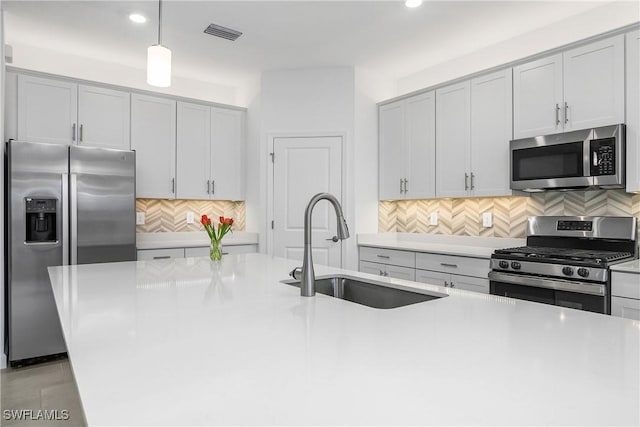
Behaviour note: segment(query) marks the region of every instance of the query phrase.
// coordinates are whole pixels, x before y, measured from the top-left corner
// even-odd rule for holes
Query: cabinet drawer
[[[640,300],[620,297],[612,296],[611,301],[611,312],[612,316],[621,317],[640,321]]]
[[[223,249],[223,255],[235,254],[248,253],[257,253],[257,245],[231,245],[225,246],[223,242],[222,251]],[[190,247],[184,248],[185,253],[185,257],[195,257],[210,256],[210,246],[204,246],[202,247]]]
[[[451,279],[451,275],[448,273],[439,272],[424,270],[416,270],[416,281],[418,282],[440,286],[447,286]]]
[[[385,277],[389,277],[406,280],[415,281],[415,269],[406,267],[396,266],[364,261],[361,261],[359,267],[359,271],[362,272],[381,276]]]
[[[415,268],[415,254],[414,252],[368,247],[360,247],[360,260],[365,261],[391,265],[401,266]]]
[[[167,259],[172,258],[184,258],[185,253],[183,248],[175,248],[173,249],[161,249],[139,250],[137,252],[137,259],[140,260]]]
[[[636,299],[640,300],[640,275],[620,272],[613,272],[611,282],[611,292],[613,296],[615,296]]]
[[[477,277],[486,278],[490,270],[490,266],[489,259],[474,258],[426,253],[418,253],[416,256],[416,268],[426,270],[445,272],[453,274]]]

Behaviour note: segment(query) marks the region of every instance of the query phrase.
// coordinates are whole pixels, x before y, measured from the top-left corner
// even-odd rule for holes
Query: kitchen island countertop
[[[260,254],[227,255],[219,265],[204,257],[57,267],[48,268],[72,367],[88,425],[588,425],[638,425],[640,421],[640,322],[570,309],[353,272],[342,273],[374,279],[393,287],[414,288],[422,292],[448,294],[443,298],[394,309],[376,309],[325,296],[301,297],[297,288],[280,283],[297,263]],[[316,276],[342,271],[316,265]]]

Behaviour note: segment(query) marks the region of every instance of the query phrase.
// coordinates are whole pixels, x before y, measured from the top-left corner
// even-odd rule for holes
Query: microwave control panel
[[[616,169],[615,165],[616,161],[615,144],[615,138],[603,138],[603,139],[590,140],[590,153],[591,157],[590,170],[590,176],[615,175],[616,173]]]

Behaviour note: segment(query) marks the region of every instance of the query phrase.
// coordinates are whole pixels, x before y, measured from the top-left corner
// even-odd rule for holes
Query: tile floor
[[[76,384],[67,358],[20,368],[9,368],[0,370],[1,409],[0,420],[0,426],[23,427],[82,427],[86,426]],[[62,410],[68,411],[68,419],[55,421],[42,419],[24,420],[6,419],[8,415],[7,410],[31,410],[34,418],[38,416],[38,410],[58,410],[57,414],[62,418],[64,414]]]

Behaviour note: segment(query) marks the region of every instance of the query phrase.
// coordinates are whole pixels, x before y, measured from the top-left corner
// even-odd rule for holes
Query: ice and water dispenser
[[[52,242],[58,241],[56,225],[57,205],[58,200],[53,198],[25,198],[26,232],[25,243]]]

